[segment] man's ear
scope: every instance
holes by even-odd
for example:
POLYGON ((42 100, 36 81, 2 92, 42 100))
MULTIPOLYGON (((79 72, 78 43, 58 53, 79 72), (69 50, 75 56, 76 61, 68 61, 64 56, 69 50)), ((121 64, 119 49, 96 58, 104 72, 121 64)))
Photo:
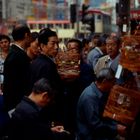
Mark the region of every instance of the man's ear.
POLYGON ((25 33, 25 38, 29 38, 30 34, 29 33, 25 33))
POLYGON ((48 98, 48 92, 43 92, 42 94, 42 98, 48 98))
POLYGON ((98 83, 103 84, 106 82, 106 79, 102 79, 101 81, 98 81, 98 83))
POLYGON ((42 43, 40 43, 40 48, 42 51, 44 47, 47 47, 42 43))

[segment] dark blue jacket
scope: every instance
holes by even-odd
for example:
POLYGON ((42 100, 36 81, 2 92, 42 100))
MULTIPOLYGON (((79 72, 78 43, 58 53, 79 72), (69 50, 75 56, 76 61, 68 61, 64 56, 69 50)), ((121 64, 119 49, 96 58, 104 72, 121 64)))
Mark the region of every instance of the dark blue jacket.
POLYGON ((83 62, 81 62, 80 67, 80 75, 79 80, 80 84, 81 92, 95 80, 95 75, 93 70, 94 69, 90 67, 87 63, 83 62))
POLYGON ((96 47, 94 48, 88 53, 87 58, 87 62, 92 69, 94 69, 95 66, 99 58, 103 56, 103 54, 99 47, 96 47))
POLYGON ((107 100, 107 94, 105 93, 101 93, 97 87, 94 83, 90 83, 92 84, 86 88, 81 95, 78 102, 77 109, 77 140, 113 140, 117 134, 117 132, 116 123, 111 120, 104 119, 102 116, 103 111, 107 100))

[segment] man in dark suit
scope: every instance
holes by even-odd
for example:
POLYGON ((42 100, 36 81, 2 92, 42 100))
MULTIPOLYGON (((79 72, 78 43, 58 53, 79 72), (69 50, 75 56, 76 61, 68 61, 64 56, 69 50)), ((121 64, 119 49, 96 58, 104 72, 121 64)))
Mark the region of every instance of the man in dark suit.
POLYGON ((21 100, 23 96, 29 92, 30 73, 30 60, 25 51, 28 46, 29 46, 30 42, 30 30, 27 26, 23 25, 16 25, 12 32, 12 36, 14 40, 14 42, 11 46, 10 52, 9 53, 4 63, 4 82, 3 87, 4 105, 5 109, 8 111, 14 108, 21 100))
POLYGON ((59 43, 58 38, 56 32, 50 30, 50 29, 44 28, 46 29, 42 29, 39 34, 38 41, 40 45, 41 53, 36 59, 32 61, 31 68, 31 85, 32 85, 39 79, 43 77, 47 78, 53 85, 57 92, 60 88, 59 83, 60 85, 60 77, 57 71, 56 65, 54 59, 58 52, 58 45, 59 43))
POLYGON ((55 102, 53 106, 50 110, 50 112, 43 115, 47 114, 46 118, 47 116, 48 118, 48 114, 50 114, 50 119, 54 119, 53 116, 57 117, 57 120, 61 120, 62 119, 60 115, 61 114, 63 114, 63 108, 62 110, 63 104, 63 89, 62 82, 58 73, 56 65, 54 59, 58 52, 58 42, 59 44, 57 33, 47 28, 45 28, 40 31, 38 39, 40 46, 41 51, 39 56, 31 62, 31 87, 38 79, 42 78, 46 78, 52 84, 53 88, 56 92, 56 96, 54 100, 55 102), (57 114, 54 114, 55 113, 57 114))

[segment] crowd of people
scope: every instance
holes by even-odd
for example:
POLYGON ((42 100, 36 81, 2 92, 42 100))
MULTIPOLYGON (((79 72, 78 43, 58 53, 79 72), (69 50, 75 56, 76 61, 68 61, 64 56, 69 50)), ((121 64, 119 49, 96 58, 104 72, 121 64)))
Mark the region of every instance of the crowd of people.
POLYGON ((65 49, 62 50, 59 46, 59 39, 56 32, 48 28, 41 29, 40 32, 31 32, 29 28, 25 25, 18 25, 13 28, 12 34, 12 39, 7 35, 0 35, 0 47, 1 51, 0 58, 0 88, 1 92, 0 99, 0 139, 17 140, 17 139, 26 140, 38 140, 40 139, 57 140, 124 140, 127 133, 127 128, 123 124, 119 124, 117 121, 103 117, 103 113, 110 91, 114 84, 123 82, 123 79, 116 79, 115 76, 119 62, 121 43, 121 39, 117 35, 109 34, 93 35, 90 41, 86 39, 80 40, 75 38, 69 39, 66 43, 65 49), (61 56, 62 52, 69 54, 75 54, 73 59, 79 58, 79 73, 77 77, 72 78, 63 76, 59 73, 57 61, 56 60, 61 56))

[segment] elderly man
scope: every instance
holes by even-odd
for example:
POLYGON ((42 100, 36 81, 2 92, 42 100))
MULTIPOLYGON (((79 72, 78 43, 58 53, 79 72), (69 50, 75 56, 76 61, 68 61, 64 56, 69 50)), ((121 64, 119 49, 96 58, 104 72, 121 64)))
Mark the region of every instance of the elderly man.
MULTIPOLYGON (((96 73, 97 75, 99 71, 103 68, 110 67, 113 62, 115 62, 116 58, 117 60, 119 55, 119 50, 121 46, 121 43, 119 38, 115 36, 111 37, 113 36, 111 36, 107 38, 106 41, 106 49, 107 55, 104 56, 99 58, 94 68, 95 75, 96 73)), ((117 64, 115 65, 118 65, 118 61, 116 61, 117 64)))
POLYGON ((125 126, 123 126, 111 120, 103 118, 102 113, 103 115, 104 108, 107 100, 108 94, 114 83, 113 81, 115 81, 113 72, 108 68, 103 68, 98 73, 96 81, 94 82, 83 91, 79 99, 77 106, 77 140, 114 140, 118 133, 121 134, 123 134, 125 130, 125 126))

